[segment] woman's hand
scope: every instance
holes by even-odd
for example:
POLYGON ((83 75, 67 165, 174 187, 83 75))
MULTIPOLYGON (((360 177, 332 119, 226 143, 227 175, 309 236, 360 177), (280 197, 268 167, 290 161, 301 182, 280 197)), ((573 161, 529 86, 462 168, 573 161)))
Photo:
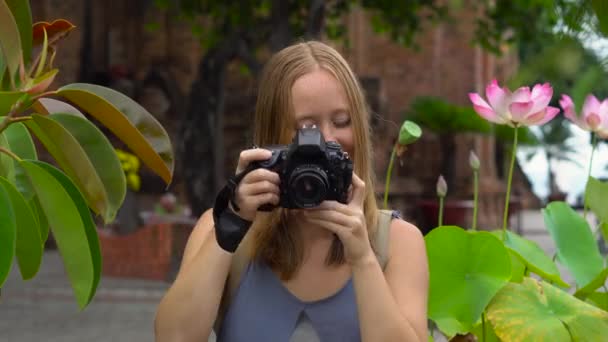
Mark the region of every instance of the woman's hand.
MULTIPOLYGON (((255 218, 259 207, 264 204, 268 204, 278 205, 280 193, 279 187, 280 179, 277 173, 263 168, 259 168, 247 174, 241 181, 236 188, 234 201, 240 210, 236 213, 242 218, 252 222, 255 218)), ((268 160, 271 156, 271 151, 257 148, 242 151, 240 155, 236 173, 242 172, 251 162, 255 161, 268 160)))
POLYGON ((324 201, 319 207, 301 211, 308 222, 312 223, 329 230, 336 234, 344 246, 345 256, 346 261, 352 266, 367 262, 370 260, 375 260, 375 256, 370 244, 367 231, 366 220, 363 209, 363 205, 365 197, 365 184, 357 175, 353 173, 352 182, 352 193, 351 198, 348 204, 343 204, 336 201, 324 201))

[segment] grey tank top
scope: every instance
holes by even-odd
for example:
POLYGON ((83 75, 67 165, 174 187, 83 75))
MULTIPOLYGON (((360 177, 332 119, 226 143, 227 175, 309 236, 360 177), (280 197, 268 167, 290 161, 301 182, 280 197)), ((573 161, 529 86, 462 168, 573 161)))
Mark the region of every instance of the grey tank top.
POLYGON ((342 341, 346 342, 360 341, 360 333, 358 315, 352 278, 337 292, 329 297, 317 301, 307 302, 302 301, 296 297, 284 287, 280 280, 267 265, 261 262, 250 262, 243 275, 238 289, 225 315, 222 326, 218 335, 217 342, 239 342, 243 341, 254 342, 291 342, 342 341))

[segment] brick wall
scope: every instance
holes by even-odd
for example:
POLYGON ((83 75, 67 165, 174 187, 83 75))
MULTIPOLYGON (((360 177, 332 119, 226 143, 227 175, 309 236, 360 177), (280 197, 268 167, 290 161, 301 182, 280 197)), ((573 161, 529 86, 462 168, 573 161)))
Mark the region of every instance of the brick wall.
MULTIPOLYGON (((416 96, 425 95, 441 96, 457 104, 468 104, 467 92, 480 90, 493 77, 503 78, 511 73, 517 65, 516 55, 507 53, 503 58, 498 59, 483 52, 471 44, 475 14, 465 10, 458 14, 453 22, 428 26, 417 38, 417 48, 406 48, 393 43, 389 38, 373 33, 366 12, 356 9, 345 17, 352 48, 338 46, 361 79, 373 80, 363 83, 380 119, 375 129, 375 162, 379 183, 377 189, 380 196, 383 192, 382 185, 393 142, 397 135, 404 111, 416 96)), ((135 82, 141 82, 153 68, 165 71, 174 81, 181 94, 187 94, 196 74, 199 60, 203 51, 187 25, 176 21, 152 7, 142 10, 135 2, 111 1, 92 1, 94 7, 92 59, 97 69, 101 69, 116 65, 125 65, 132 73, 135 82), (155 23, 156 29, 151 31, 144 27, 149 23, 155 23)), ((442 156, 437 136, 426 132, 421 141, 412 146, 404 158, 403 163, 395 168, 390 205, 413 217, 417 216, 416 200, 432 195, 442 156)), ((240 73, 236 64, 228 72, 225 114, 225 173, 233 173, 239 151, 251 144, 251 125, 255 95, 255 83, 253 79, 240 73)), ((67 18, 78 26, 71 36, 60 45, 57 62, 61 72, 55 86, 78 80, 82 35, 84 31, 83 2, 78 0, 33 0, 32 5, 35 20, 48 20, 61 17, 67 18)), ((499 202, 504 194, 504 182, 498 178, 495 167, 488 162, 494 160, 494 139, 470 135, 459 135, 456 160, 467 161, 470 148, 474 147, 486 163, 482 168, 482 197, 485 207, 483 220, 489 225, 497 222, 499 202)), ((468 198, 471 190, 470 175, 467 162, 462 162, 457 169, 456 184, 450 185, 454 196, 468 198)), ((175 140, 175 124, 181 111, 173 107, 168 114, 159 118, 175 140)), ((522 181, 517 185, 524 196, 530 197, 529 187, 522 181)), ((181 189, 179 177, 171 188, 181 189)))

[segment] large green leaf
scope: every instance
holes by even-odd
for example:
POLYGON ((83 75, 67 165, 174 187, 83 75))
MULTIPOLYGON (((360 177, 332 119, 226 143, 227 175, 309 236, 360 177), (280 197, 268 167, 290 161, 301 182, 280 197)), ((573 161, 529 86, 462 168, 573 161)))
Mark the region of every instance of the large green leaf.
MULTIPOLYGON (((36 148, 29 132, 22 123, 17 122, 10 124, 4 132, 10 150, 22 159, 26 159, 37 160, 37 155, 36 148)), ((34 192, 24 171, 16 161, 12 161, 15 167, 15 184, 18 191, 24 196, 26 200, 30 200, 34 196, 34 192)))
POLYGON ((40 201, 41 208, 45 214, 61 255, 78 304, 82 310, 89 302, 96 282, 95 263, 85 224, 82 219, 78 206, 60 181, 51 174, 42 166, 43 162, 23 160, 21 164, 26 171, 40 201))
POLYGON ((115 151, 110 142, 101 131, 88 120, 71 114, 52 114, 50 118, 61 124, 66 129, 70 132, 82 147, 86 153, 98 174, 103 184, 108 200, 108 208, 109 216, 105 218, 109 220, 113 219, 123 202, 126 194, 126 180, 125 175, 115 151))
POLYGON ((0 188, 0 268, 0 288, 2 287, 10 271, 12 265, 16 242, 16 221, 10 198, 2 186, 0 188))
POLYGON ((0 116, 4 116, 9 113, 14 104, 18 102, 24 95, 24 92, 8 91, 0 91, 0 116))
POLYGON ((586 298, 590 294, 597 289, 605 285, 606 281, 608 277, 608 267, 601 272, 591 281, 586 285, 575 292, 575 296, 582 299, 586 298))
POLYGON ((49 234, 49 230, 50 230, 48 221, 42 208, 38 196, 34 195, 28 202, 30 207, 34 213, 36 219, 38 223, 41 239, 42 244, 44 245, 48 239, 49 234))
POLYGON ((567 204, 563 202, 552 202, 546 208, 542 210, 544 218, 545 224, 556 245, 559 260, 570 270, 579 288, 585 287, 595 279, 603 270, 603 260, 588 223, 567 204))
POLYGON ((71 114, 76 116, 85 117, 79 110, 69 104, 68 103, 50 98, 40 98, 34 102, 32 106, 38 113, 47 115, 57 113, 71 114))
MULTIPOLYGON (((425 237, 430 273, 429 313, 429 317, 434 320, 443 331, 442 322, 453 320, 458 321, 464 330, 459 332, 468 332, 478 322, 485 307, 497 291, 509 281, 511 274, 511 263, 509 253, 500 240, 488 232, 468 232, 459 227, 449 226, 443 226, 434 229, 425 237)), ((452 321, 451 330, 455 326, 452 321)))
POLYGON ((128 97, 114 90, 97 85, 77 83, 68 85, 59 89, 57 94, 66 98, 94 117, 107 127, 133 151, 134 151, 147 166, 161 177, 167 184, 171 182, 174 168, 174 157, 170 140, 168 134, 158 121, 140 105, 128 97))
POLYGON ((77 208, 84 225, 85 232, 88 242, 93 263, 93 276, 94 276, 88 300, 90 302, 94 295, 100 279, 102 263, 100 246, 96 226, 91 216, 91 212, 87 206, 85 199, 78 189, 64 173, 49 164, 39 162, 37 165, 41 167, 54 177, 60 183, 70 196, 77 208))
POLYGON ((32 28, 32 17, 29 2, 28 0, 5 0, 12 13, 18 27, 20 38, 23 59, 25 63, 30 60, 31 56, 33 31, 32 28))
POLYGON ((587 203, 589 207, 593 212, 597 216, 601 222, 608 222, 608 184, 600 181, 592 177, 589 176, 586 188, 587 203))
POLYGON ((60 123, 49 117, 33 114, 34 119, 25 123, 40 140, 62 168, 77 185, 87 200, 88 204, 94 211, 102 216, 107 223, 115 217, 116 209, 109 201, 108 194, 100 176, 87 152, 75 137, 65 128, 60 123))
MULTIPOLYGON (((510 231, 507 231, 506 239, 504 241, 506 247, 517 255, 524 264, 527 269, 539 275, 545 279, 554 282, 563 287, 569 287, 569 284, 562 280, 559 271, 551 258, 547 256, 540 246, 535 242, 524 238, 510 231)), ((495 231, 495 233, 502 242, 503 231, 495 231)))
MULTIPOLYGON (((8 179, 12 182, 16 181, 15 180, 15 170, 14 161, 12 157, 4 153, 0 153, 0 176, 4 177, 8 179)), ((10 147, 6 138, 4 132, 0 132, 0 147, 1 147, 10 151, 10 147)))
POLYGON ((591 4, 599 23, 599 28, 602 33, 606 36, 608 36, 608 3, 604 0, 591 0, 591 4))
POLYGON ((11 77, 14 77, 18 69, 22 56, 22 48, 20 38, 20 34, 18 26, 8 6, 5 1, 0 1, 0 49, 6 62, 11 77))
POLYGON ((7 179, 0 177, 0 187, 3 187, 5 192, 9 197, 11 201, 16 223, 16 254, 18 263, 22 277, 25 280, 33 278, 39 270, 42 259, 43 249, 38 223, 32 210, 25 199, 7 179))
POLYGON ((540 282, 531 278, 526 278, 522 284, 510 283, 498 292, 488 307, 487 315, 492 324, 497 335, 502 341, 603 341, 608 334, 608 312, 600 310, 570 295, 566 292, 542 281, 540 282))
POLYGON ((606 292, 595 292, 591 294, 586 298, 587 302, 605 311, 608 311, 608 293, 606 292))

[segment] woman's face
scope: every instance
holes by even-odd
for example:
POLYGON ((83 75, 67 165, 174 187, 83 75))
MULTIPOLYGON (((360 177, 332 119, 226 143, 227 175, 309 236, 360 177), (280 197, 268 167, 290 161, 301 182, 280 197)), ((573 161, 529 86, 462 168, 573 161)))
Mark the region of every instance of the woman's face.
POLYGON ((314 124, 319 128, 326 141, 336 141, 341 145, 343 150, 347 152, 352 156, 354 147, 350 108, 343 87, 331 73, 319 67, 318 69, 302 76, 296 80, 292 87, 291 91, 296 125, 295 129, 299 129, 304 125, 310 126, 314 124))

